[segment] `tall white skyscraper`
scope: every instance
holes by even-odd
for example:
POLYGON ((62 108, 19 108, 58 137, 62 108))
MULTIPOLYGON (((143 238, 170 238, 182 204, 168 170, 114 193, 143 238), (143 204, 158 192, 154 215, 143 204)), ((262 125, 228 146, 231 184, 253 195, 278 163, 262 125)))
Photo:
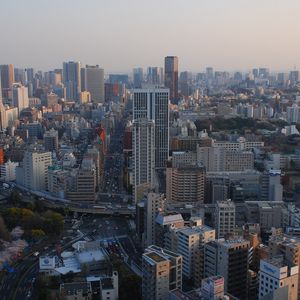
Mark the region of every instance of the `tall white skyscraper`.
POLYGON ((169 148, 169 90, 165 88, 151 88, 147 89, 134 89, 133 110, 133 121, 143 119, 153 120, 155 125, 154 133, 155 163, 155 169, 158 170, 165 169, 168 158, 169 148))
POLYGON ((145 192, 154 187, 154 170, 155 165, 154 154, 154 120, 149 120, 144 118, 133 121, 133 183, 134 181, 133 188, 134 196, 136 202, 142 198, 143 198, 145 192))
POLYGON ((67 94, 67 100, 79 100, 79 94, 81 91, 81 77, 80 66, 80 62, 64 62, 63 65, 63 82, 66 88, 67 94))
POLYGON ((13 106, 18 108, 20 114, 22 110, 28 107, 29 107, 29 101, 28 92, 28 88, 24 86, 19 83, 14 83, 12 87, 12 104, 13 106))
POLYGON ((86 67, 84 70, 84 87, 86 91, 90 92, 92 101, 98 103, 103 103, 105 99, 104 98, 104 70, 97 65, 96 66, 86 65, 86 67))

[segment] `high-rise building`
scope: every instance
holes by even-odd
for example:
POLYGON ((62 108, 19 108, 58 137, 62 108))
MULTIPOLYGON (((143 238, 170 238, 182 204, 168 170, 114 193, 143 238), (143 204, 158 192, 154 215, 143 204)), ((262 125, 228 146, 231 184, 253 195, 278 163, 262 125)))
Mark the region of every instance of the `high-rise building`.
POLYGON ((50 130, 45 132, 44 135, 44 144, 45 150, 50 151, 58 151, 58 132, 54 129, 53 128, 50 130))
POLYGON ((36 150, 25 151, 23 161, 20 166, 16 168, 16 182, 21 185, 31 190, 36 191, 46 190, 48 185, 48 168, 52 163, 51 152, 42 151, 36 150))
POLYGON ((133 121, 143 119, 153 120, 155 125, 154 133, 155 161, 155 169, 157 170, 166 168, 166 163, 168 158, 169 152, 169 93, 167 89, 163 88, 153 88, 149 89, 134 89, 133 108, 133 121))
POLYGON ((12 104, 13 106, 18 108, 19 114, 20 114, 22 110, 29 107, 29 101, 28 92, 28 88, 24 86, 23 86, 19 83, 14 83, 12 87, 12 104))
POLYGON ((81 81, 80 62, 64 62, 63 65, 63 82, 66 88, 67 93, 67 100, 71 100, 76 101, 74 100, 79 100, 79 94, 81 91, 81 81))
POLYGON ((149 246, 145 251, 142 257, 142 268, 143 272, 142 283, 142 300, 150 300, 157 299, 166 300, 168 299, 169 291, 175 289, 181 289, 182 285, 182 257, 179 255, 168 250, 166 250, 156 246, 149 246))
POLYGON ((143 198, 144 194, 154 187, 154 173, 155 169, 154 132, 154 121, 146 119, 138 119, 133 122, 133 189, 134 197, 136 202, 142 198, 143 198))
POLYGON ((284 262, 284 257, 281 255, 260 261, 259 283, 259 300, 268 299, 282 299, 293 300, 298 298, 298 294, 299 266, 292 264, 291 266, 284 262))
POLYGON ((292 123, 299 123, 300 121, 300 107, 296 104, 291 105, 293 106, 287 107, 287 122, 292 123))
POLYGON ((145 235, 144 239, 144 243, 147 247, 155 243, 155 220, 158 213, 163 211, 164 209, 165 199, 164 195, 158 194, 151 192, 147 195, 147 198, 145 204, 145 211, 144 218, 145 216, 144 225, 145 235))
POLYGON ((166 186, 167 202, 182 202, 187 204, 190 203, 204 203, 205 187, 205 169, 202 167, 197 165, 193 166, 186 165, 182 165, 175 168, 171 167, 167 167, 166 186))
POLYGON ((134 68, 133 71, 133 82, 134 88, 140 88, 142 87, 143 79, 143 68, 134 68))
POLYGON ((225 201, 220 201, 216 203, 215 218, 215 226, 218 238, 223 238, 228 234, 234 233, 233 232, 235 228, 235 204, 231 200, 227 200, 225 201))
POLYGON ((249 256, 250 242, 243 239, 229 240, 221 239, 209 242, 204 245, 204 271, 205 277, 220 275, 224 277, 225 287, 225 291, 240 299, 247 299, 247 273, 249 265, 249 256))
POLYGON ((2 91, 2 95, 4 99, 7 99, 12 97, 12 87, 14 80, 14 68, 12 64, 8 64, 10 65, 0 65, 0 74, 2 91))
POLYGON ((177 104, 178 102, 178 57, 174 56, 168 56, 166 57, 165 58, 165 76, 164 81, 165 79, 165 85, 170 91, 170 99, 171 103, 177 104))
POLYGON ((163 85, 164 81, 164 79, 163 68, 159 67, 148 67, 147 70, 147 83, 150 84, 157 86, 159 86, 163 85))
POLYGON ((90 92, 91 96, 91 100, 96 103, 104 103, 105 99, 104 92, 104 70, 97 65, 95 66, 90 65, 86 65, 86 67, 84 70, 84 89, 89 92, 90 92))

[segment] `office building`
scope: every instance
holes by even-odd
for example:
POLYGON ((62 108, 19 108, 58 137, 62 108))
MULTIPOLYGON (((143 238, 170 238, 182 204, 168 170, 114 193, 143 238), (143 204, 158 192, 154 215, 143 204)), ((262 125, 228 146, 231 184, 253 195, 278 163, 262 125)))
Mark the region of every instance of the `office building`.
POLYGON ((29 101, 28 92, 28 88, 18 83, 14 83, 12 87, 12 104, 13 106, 18 108, 19 114, 20 114, 22 110, 29 107, 29 101))
POLYGON ((63 82, 66 88, 66 94, 67 100, 75 101, 79 100, 79 94, 81 91, 81 77, 80 66, 80 62, 75 62, 69 61, 71 62, 64 62, 63 65, 63 82))
POLYGON ((16 169, 16 182, 24 187, 34 191, 43 191, 47 189, 48 185, 48 168, 52 163, 51 152, 44 151, 40 150, 29 150, 25 151, 23 160, 21 164, 16 169))
POLYGON ((48 94, 47 95, 47 106, 48 108, 52 108, 53 109, 58 103, 58 97, 55 93, 51 92, 48 94))
POLYGON ((173 167, 171 166, 167 168, 166 185, 166 194, 168 202, 180 202, 188 204, 189 203, 203 203, 205 194, 205 169, 197 165, 180 165, 177 167, 173 167))
POLYGON ((143 68, 134 68, 133 71, 133 84, 134 88, 140 88, 142 87, 143 79, 143 68))
POLYGON ((141 199, 148 190, 153 189, 154 185, 155 158, 154 143, 154 135, 155 125, 153 120, 143 119, 138 119, 133 122, 133 185, 133 189, 134 197, 136 202, 141 199))
POLYGON ((235 205, 231 200, 227 200, 225 201, 219 201, 216 203, 215 218, 215 226, 218 238, 223 238, 233 233, 235 228, 235 205))
POLYGON ((262 260, 260 261, 259 282, 259 299, 282 299, 293 300, 298 298, 298 293, 299 267, 295 265, 289 266, 284 262, 284 256, 276 256, 269 259, 262 260))
POLYGON ((149 246, 145 251, 142 257, 142 268, 143 272, 142 283, 142 300, 150 300, 157 299, 166 300, 168 299, 169 291, 175 289, 181 289, 182 285, 182 257, 179 255, 168 250, 155 246, 149 246))
POLYGON ((207 172, 212 172, 235 171, 239 171, 252 170, 254 167, 254 154, 250 151, 230 150, 220 147, 201 147, 197 146, 197 157, 198 163, 203 165, 206 169, 207 172))
POLYGON ((197 256, 200 256, 199 250, 203 247, 205 243, 210 241, 215 240, 215 230, 207 226, 200 224, 202 225, 189 227, 190 226, 184 226, 183 228, 175 229, 171 230, 171 245, 170 249, 174 252, 182 255, 183 259, 183 269, 182 273, 186 278, 193 279, 197 276, 201 269, 201 268, 197 263, 197 256))
POLYGON ((147 70, 147 83, 150 84, 157 86, 162 86, 164 82, 164 79, 163 68, 159 67, 148 67, 147 70))
POLYGON ((287 122, 292 123, 299 123, 300 121, 300 107, 296 104, 291 105, 293 106, 287 107, 287 122))
POLYGON ((177 104, 179 99, 178 98, 178 57, 174 56, 168 56, 166 57, 165 58, 165 74, 164 79, 165 83, 165 87, 169 88, 170 94, 170 100, 172 104, 177 104))
POLYGON ((104 90, 104 69, 100 68, 99 65, 94 66, 90 65, 85 65, 87 66, 83 69, 84 71, 84 90, 90 92, 91 97, 91 101, 95 103, 104 103, 105 99, 104 90))
POLYGON ((48 131, 47 130, 44 134, 43 140, 44 138, 44 144, 45 150, 53 152, 54 151, 58 152, 58 131, 57 131, 53 128, 48 131))
MULTIPOLYGON (((294 236, 293 237, 285 235, 272 235, 269 239, 269 257, 274 257, 278 255, 283 255, 285 263, 286 263, 290 266, 300 266, 300 239, 294 236)), ((300 278, 298 278, 298 299, 300 296, 300 278)))
POLYGON ((162 170, 166 168, 166 163, 168 158, 169 150, 169 93, 167 89, 161 88, 154 88, 150 89, 134 89, 133 108, 133 119, 134 121, 142 119, 146 119, 154 121, 154 127, 155 167, 156 170, 162 170))
POLYGON ((247 273, 249 265, 248 258, 249 256, 250 242, 243 239, 228 240, 220 239, 219 240, 211 241, 204 245, 204 271, 205 277, 220 275, 220 276, 224 277, 225 287, 225 291, 234 296, 240 299, 247 299, 247 273))
POLYGON ((260 182, 260 200, 263 201, 282 201, 283 193, 283 187, 281 183, 281 170, 268 170, 270 171, 266 171, 261 175, 260 182))
POLYGON ((95 203, 96 197, 96 169, 93 164, 88 167, 81 166, 81 168, 72 170, 68 184, 67 199, 73 202, 84 203, 92 204, 95 203))
POLYGON ((0 165, 0 172, 1 180, 8 182, 16 180, 16 168, 18 167, 19 163, 17 162, 12 162, 9 160, 5 163, 0 165))
POLYGON ((5 99, 11 99, 12 95, 12 86, 15 80, 14 79, 14 68, 12 64, 7 64, 9 65, 0 65, 0 74, 2 93, 2 97, 5 99))
POLYGON ((156 225, 155 221, 158 214, 159 213, 164 211, 165 203, 165 198, 163 194, 158 194, 151 192, 147 195, 147 198, 145 202, 145 210, 143 224, 144 222, 144 243, 147 247, 155 243, 155 231, 156 225))

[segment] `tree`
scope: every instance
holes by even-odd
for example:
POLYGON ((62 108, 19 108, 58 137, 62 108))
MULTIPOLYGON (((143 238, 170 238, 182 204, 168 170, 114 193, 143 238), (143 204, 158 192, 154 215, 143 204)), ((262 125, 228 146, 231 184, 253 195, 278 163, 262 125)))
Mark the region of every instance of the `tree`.
POLYGON ((15 190, 13 190, 10 195, 10 200, 13 205, 19 205, 21 201, 21 197, 19 192, 15 190))
POLYGON ((31 235, 34 240, 38 240, 44 237, 45 237, 45 232, 41 229, 32 229, 31 231, 31 235))
POLYGON ((0 218, 0 239, 2 239, 8 241, 10 239, 10 235, 5 223, 1 215, 0 218))
POLYGON ((58 213, 51 211, 47 211, 44 215, 45 220, 44 225, 44 231, 51 235, 60 235, 60 234, 63 229, 64 220, 62 215, 58 213))

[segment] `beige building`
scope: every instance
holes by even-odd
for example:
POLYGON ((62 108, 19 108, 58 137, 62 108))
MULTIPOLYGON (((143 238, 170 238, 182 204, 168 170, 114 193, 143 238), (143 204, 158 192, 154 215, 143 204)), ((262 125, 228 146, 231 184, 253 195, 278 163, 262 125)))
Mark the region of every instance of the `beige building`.
POLYGON ((168 202, 197 203, 204 203, 205 179, 205 170, 203 167, 195 166, 186 166, 182 165, 177 167, 167 167, 166 186, 166 196, 168 202))
POLYGON ((156 246, 149 246, 145 251, 142 257, 142 268, 143 272, 142 283, 142 300, 151 300, 155 299, 168 300, 169 291, 175 289, 182 289, 182 256, 179 255, 168 250, 166 250, 156 246))
POLYGON ((92 298, 92 290, 91 283, 89 282, 75 282, 73 283, 64 283, 60 285, 60 291, 61 299, 70 300, 91 300, 92 298))
MULTIPOLYGON (((269 253, 270 257, 273 257, 277 255, 283 255, 286 263, 290 265, 294 265, 299 266, 300 264, 300 239, 296 237, 292 237, 284 235, 272 235, 269 239, 269 253)), ((298 282, 298 298, 300 295, 300 282, 298 282)))
POLYGON ((276 299, 280 299, 293 300, 298 298, 299 266, 292 265, 291 267, 284 263, 284 256, 276 256, 269 259, 263 260, 260 261, 259 284, 259 300, 276 299))

